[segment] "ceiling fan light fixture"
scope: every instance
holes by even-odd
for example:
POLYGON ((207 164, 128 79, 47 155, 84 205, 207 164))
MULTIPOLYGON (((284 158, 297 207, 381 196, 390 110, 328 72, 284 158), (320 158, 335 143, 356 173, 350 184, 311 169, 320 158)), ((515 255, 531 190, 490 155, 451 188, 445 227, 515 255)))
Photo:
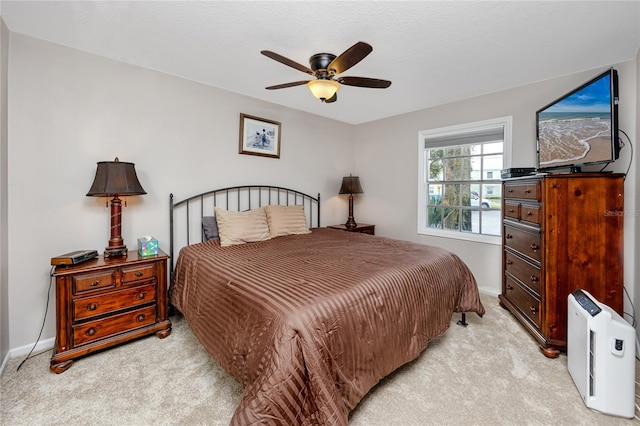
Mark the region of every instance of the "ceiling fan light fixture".
POLYGON ((307 86, 314 96, 320 100, 324 101, 333 97, 335 93, 339 90, 340 84, 334 80, 324 79, 318 79, 307 82, 307 86))

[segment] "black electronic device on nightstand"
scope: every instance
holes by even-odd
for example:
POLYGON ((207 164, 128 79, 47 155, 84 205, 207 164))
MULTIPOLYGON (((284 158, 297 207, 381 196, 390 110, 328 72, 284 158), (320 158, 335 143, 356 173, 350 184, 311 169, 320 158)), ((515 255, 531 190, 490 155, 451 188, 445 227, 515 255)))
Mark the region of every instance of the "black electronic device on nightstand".
POLYGON ((51 265, 74 265, 97 257, 98 255, 97 250, 78 250, 72 252, 51 258, 51 265))

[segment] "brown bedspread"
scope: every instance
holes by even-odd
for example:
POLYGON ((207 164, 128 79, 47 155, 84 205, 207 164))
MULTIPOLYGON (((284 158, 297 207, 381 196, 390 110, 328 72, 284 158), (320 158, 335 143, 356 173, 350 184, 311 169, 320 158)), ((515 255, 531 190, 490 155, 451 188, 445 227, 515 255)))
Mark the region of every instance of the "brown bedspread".
POLYGON ((216 240, 183 247, 178 258, 170 300, 185 317, 194 333, 208 351, 246 390, 231 423, 240 425, 259 424, 347 424, 349 412, 379 380, 400 366, 416 358, 432 339, 442 334, 449 326, 453 312, 474 312, 484 314, 474 277, 463 262, 455 255, 443 249, 396 240, 316 227, 311 234, 280 237, 267 241, 222 248, 216 240))

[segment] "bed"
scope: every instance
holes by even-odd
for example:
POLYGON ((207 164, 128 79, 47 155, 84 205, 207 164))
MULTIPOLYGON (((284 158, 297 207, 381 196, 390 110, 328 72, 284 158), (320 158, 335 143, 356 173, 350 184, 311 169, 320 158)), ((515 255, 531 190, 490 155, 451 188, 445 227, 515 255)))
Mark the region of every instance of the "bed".
POLYGON ((170 198, 171 303, 185 318, 194 334, 221 366, 242 384, 245 393, 230 423, 236 425, 269 424, 296 425, 347 425, 349 413, 378 381, 402 365, 418 357, 431 340, 443 334, 449 326, 454 312, 484 314, 475 279, 464 263, 454 254, 440 248, 387 238, 320 227, 320 198, 283 188, 262 186, 243 186, 210 191, 176 202, 170 198), (240 234, 249 228, 257 236, 248 242, 229 244, 229 217, 240 222, 240 234), (206 228, 215 213, 218 235, 206 228), (264 238, 264 215, 272 237, 264 238))

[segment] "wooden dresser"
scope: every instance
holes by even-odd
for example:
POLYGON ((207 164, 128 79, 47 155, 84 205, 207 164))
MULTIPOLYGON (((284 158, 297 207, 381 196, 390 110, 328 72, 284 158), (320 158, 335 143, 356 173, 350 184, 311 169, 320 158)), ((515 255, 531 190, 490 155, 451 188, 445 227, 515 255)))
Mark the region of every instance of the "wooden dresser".
POLYGON ((74 359, 139 337, 154 333, 162 339, 171 333, 171 324, 167 315, 167 255, 161 252, 155 257, 140 257, 136 251, 130 251, 127 257, 111 257, 106 259, 102 256, 77 265, 56 267, 53 275, 56 287, 56 341, 49 369, 60 374, 70 367, 74 359))
POLYGON ((577 288, 585 289, 599 301, 623 315, 623 261, 624 175, 599 173, 577 174, 547 175, 505 180, 502 185, 503 237, 503 272, 502 293, 499 297, 501 305, 509 310, 538 341, 544 354, 552 358, 557 356, 560 350, 566 350, 567 308, 567 296, 577 288))

